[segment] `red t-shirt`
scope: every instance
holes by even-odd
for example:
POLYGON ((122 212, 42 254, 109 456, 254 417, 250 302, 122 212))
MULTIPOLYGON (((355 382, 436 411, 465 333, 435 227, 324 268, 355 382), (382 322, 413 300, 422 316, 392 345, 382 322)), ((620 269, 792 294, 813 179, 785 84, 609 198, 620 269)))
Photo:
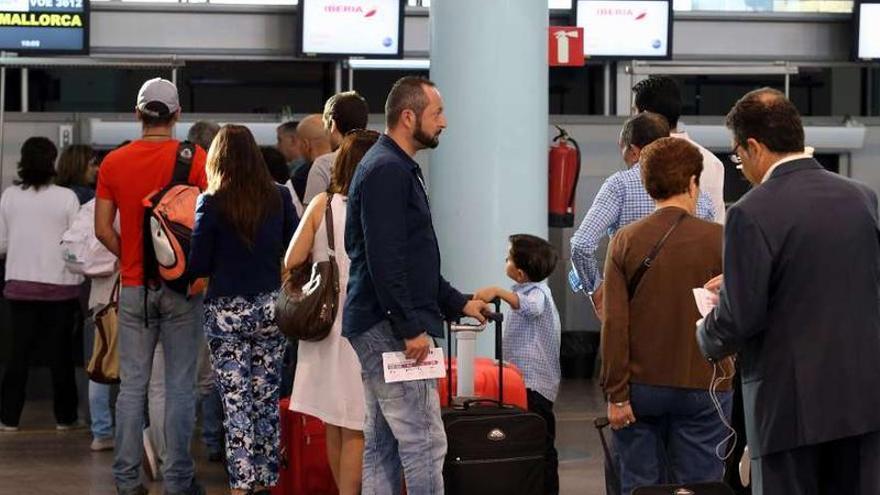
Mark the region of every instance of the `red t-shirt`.
MULTIPOLYGON (((157 141, 137 140, 108 154, 103 161, 99 170, 96 194, 97 198, 113 201, 119 210, 121 233, 121 276, 123 286, 143 286, 143 217, 144 213, 143 200, 150 194, 164 187, 171 181, 179 144, 177 140, 157 141)), ((204 190, 208 186, 205 170, 206 152, 196 145, 196 151, 192 162, 189 183, 195 185, 204 190)))

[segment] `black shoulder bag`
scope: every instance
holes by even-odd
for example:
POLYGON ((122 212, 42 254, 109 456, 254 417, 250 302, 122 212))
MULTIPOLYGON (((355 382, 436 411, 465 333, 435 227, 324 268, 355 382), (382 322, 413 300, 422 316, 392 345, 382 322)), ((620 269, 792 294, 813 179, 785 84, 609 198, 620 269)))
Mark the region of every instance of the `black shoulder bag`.
POLYGON ((645 273, 651 266, 661 250, 666 241, 688 214, 683 211, 664 235, 654 246, 647 256, 643 260, 634 275, 630 280, 627 287, 628 289, 629 300, 631 301, 645 273))

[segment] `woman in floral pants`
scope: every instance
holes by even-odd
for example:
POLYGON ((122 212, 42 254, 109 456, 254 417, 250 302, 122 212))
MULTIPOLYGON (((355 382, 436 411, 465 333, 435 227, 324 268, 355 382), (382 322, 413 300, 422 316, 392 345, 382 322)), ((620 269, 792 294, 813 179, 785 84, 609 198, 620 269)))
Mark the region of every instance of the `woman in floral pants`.
POLYGON ((212 363, 223 402, 226 437, 226 454, 232 488, 250 486, 252 480, 260 487, 276 485, 278 469, 279 419, 278 407, 281 364, 286 340, 274 323, 274 306, 277 292, 248 297, 219 297, 205 303, 206 321, 205 331, 212 357, 212 363))
POLYGON ((245 127, 228 125, 222 129, 211 145, 206 165, 208 188, 198 201, 188 269, 192 275, 210 278, 205 301, 205 329, 214 371, 223 402, 226 432, 226 457, 232 495, 265 494, 278 482, 279 418, 278 402, 281 365, 285 341, 276 324, 274 310, 275 299, 280 287, 280 261, 298 222, 288 190, 273 182, 252 135, 245 127))

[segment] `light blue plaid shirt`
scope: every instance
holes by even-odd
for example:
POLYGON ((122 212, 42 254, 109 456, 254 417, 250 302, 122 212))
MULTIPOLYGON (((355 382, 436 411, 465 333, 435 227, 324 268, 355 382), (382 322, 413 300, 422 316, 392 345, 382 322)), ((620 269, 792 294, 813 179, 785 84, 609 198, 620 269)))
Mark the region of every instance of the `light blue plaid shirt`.
MULTIPOLYGON (((580 226, 571 240, 571 258, 575 273, 568 274, 573 289, 579 281, 584 291, 593 292, 602 281, 602 274, 595 256, 601 239, 606 235, 611 236, 622 227, 646 217, 655 211, 655 203, 643 186, 639 164, 635 164, 630 169, 616 173, 605 181, 580 226)), ((714 221, 714 210, 710 197, 701 191, 697 205, 697 216, 708 221, 714 221)))
POLYGON ((520 306, 518 310, 511 309, 507 318, 508 324, 504 334, 503 351, 505 360, 514 363, 523 374, 526 387, 539 393, 551 402, 555 401, 561 377, 560 362, 561 328, 560 319, 549 287, 545 282, 533 283, 515 284, 511 289, 519 298, 520 306))

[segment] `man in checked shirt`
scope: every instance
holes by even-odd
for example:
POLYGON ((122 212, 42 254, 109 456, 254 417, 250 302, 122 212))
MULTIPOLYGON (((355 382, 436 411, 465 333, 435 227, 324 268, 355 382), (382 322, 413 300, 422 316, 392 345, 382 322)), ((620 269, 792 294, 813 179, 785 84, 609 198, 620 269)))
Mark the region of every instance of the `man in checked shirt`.
MULTIPOLYGON (((591 299, 597 315, 602 320, 602 291, 601 268, 595 255, 600 242, 606 235, 611 236, 621 228, 651 214, 655 207, 642 182, 639 161, 642 149, 656 140, 670 135, 670 127, 665 118, 655 113, 643 112, 626 121, 620 135, 619 144, 624 161, 629 168, 614 174, 604 182, 587 214, 571 240, 571 256, 574 273, 569 277, 578 279, 591 299)), ((710 198, 701 191, 697 206, 697 217, 713 222, 715 213, 710 198)))

